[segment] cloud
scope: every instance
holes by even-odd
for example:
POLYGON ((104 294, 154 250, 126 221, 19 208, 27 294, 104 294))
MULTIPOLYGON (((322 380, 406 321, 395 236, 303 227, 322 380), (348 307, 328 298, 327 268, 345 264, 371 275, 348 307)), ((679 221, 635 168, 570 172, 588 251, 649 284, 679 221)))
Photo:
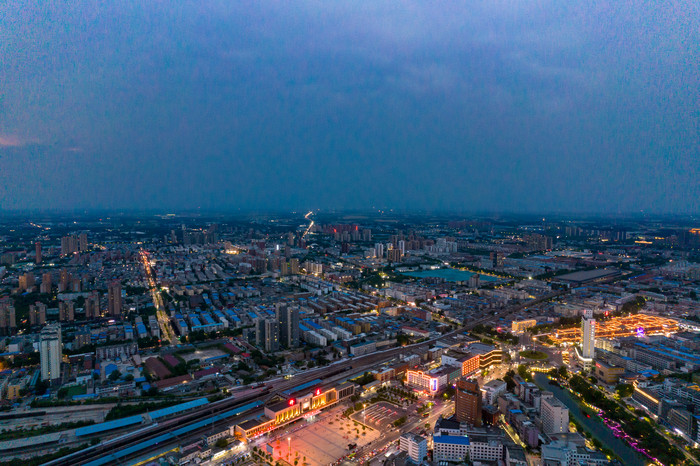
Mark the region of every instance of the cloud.
POLYGON ((12 135, 4 136, 0 135, 0 147, 20 147, 24 145, 24 142, 20 140, 17 136, 12 135))

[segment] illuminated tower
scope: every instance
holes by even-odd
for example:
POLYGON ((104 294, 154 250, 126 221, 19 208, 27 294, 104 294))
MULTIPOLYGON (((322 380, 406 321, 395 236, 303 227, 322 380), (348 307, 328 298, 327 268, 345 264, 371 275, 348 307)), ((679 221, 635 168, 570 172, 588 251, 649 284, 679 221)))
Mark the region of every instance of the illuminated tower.
POLYGON ((589 318, 583 318, 581 326, 581 334, 582 338, 581 343, 581 352, 580 356, 584 366, 584 368, 589 368, 595 355, 595 319, 589 318))

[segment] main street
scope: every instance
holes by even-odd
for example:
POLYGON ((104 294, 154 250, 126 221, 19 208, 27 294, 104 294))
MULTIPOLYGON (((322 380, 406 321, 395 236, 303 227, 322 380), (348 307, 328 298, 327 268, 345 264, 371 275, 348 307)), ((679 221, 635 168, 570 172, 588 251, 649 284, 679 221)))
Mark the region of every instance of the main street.
POLYGON ((143 250, 140 252, 146 277, 148 281, 151 294, 154 305, 156 308, 156 314, 161 331, 161 339, 164 339, 168 341, 170 345, 174 345, 177 343, 175 334, 165 309, 161 294, 153 273, 148 254, 143 250))

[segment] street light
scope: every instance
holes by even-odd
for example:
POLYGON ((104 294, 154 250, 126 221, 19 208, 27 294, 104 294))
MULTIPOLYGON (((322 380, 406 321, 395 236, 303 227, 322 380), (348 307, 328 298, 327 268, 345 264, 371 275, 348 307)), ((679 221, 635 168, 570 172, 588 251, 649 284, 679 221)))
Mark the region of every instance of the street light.
POLYGON ((289 437, 287 438, 288 442, 288 448, 287 457, 289 457, 291 449, 291 437, 289 437))
POLYGON ((364 403, 363 406, 363 424, 366 424, 366 403, 364 403))

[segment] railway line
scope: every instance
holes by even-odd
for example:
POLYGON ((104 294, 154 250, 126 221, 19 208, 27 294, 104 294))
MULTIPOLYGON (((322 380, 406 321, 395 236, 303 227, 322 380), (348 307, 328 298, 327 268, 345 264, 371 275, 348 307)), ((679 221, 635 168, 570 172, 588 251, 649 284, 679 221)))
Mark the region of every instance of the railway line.
MULTIPOLYGON (((259 392, 237 398, 233 397, 208 404, 178 416, 101 443, 45 464, 52 466, 68 466, 75 465, 98 466, 106 464, 118 464, 131 457, 143 454, 148 449, 157 446, 161 448, 181 443, 191 438, 201 437, 202 434, 231 424, 231 420, 253 415, 261 410, 265 403, 280 395, 285 391, 320 377, 326 384, 350 375, 354 372, 363 372, 410 350, 428 347, 439 340, 459 334, 481 324, 492 321, 501 315, 509 313, 526 306, 519 305, 472 321, 455 330, 420 343, 390 349, 345 360, 320 368, 313 369, 291 379, 275 382, 273 386, 265 385, 259 392), (222 413, 231 413, 240 408, 245 409, 223 417, 222 413)), ((556 297, 563 293, 553 293, 537 300, 538 302, 556 297)))

